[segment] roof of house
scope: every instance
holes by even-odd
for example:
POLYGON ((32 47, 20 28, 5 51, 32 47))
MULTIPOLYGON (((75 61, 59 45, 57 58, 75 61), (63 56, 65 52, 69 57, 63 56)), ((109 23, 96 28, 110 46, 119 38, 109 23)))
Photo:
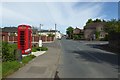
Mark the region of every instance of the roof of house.
POLYGON ((104 26, 105 24, 105 22, 98 22, 96 23, 89 23, 86 27, 85 25, 84 29, 96 29, 96 27, 100 26, 104 26))
POLYGON ((77 30, 82 30, 76 27, 74 30, 79 29, 77 30))
POLYGON ((32 29, 32 33, 35 34, 38 32, 38 29, 32 29))
MULTIPOLYGON (((41 30, 38 32, 57 32, 57 30, 41 30)), ((59 31, 58 30, 58 32, 59 32, 59 31)))
POLYGON ((3 29, 2 27, 2 32, 17 32, 17 27, 4 27, 3 29))
MULTIPOLYGON (((17 34, 17 27, 4 27, 3 29, 2 27, 2 32, 10 32, 11 33, 16 32, 17 34)), ((33 34, 37 33, 38 32, 59 32, 61 31, 53 30, 42 30, 38 31, 37 29, 32 29, 33 34)))

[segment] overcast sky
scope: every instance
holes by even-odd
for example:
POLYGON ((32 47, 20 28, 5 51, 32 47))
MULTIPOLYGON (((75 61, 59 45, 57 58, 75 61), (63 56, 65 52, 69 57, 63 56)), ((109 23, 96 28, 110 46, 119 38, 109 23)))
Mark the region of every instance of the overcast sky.
MULTIPOLYGON (((1 14, 0 19, 2 16, 2 27, 9 26, 16 26, 16 27, 20 24, 28 24, 32 26, 32 25, 38 27, 39 27, 39 24, 43 24, 42 29, 54 29, 54 25, 56 22, 57 26, 57 29, 61 31, 63 33, 65 33, 65 31, 68 26, 77 27, 81 28, 82 29, 86 22, 89 18, 95 19, 97 18, 109 20, 114 18, 117 19, 118 17, 118 2, 110 2, 102 2, 99 0, 100 2, 77 2, 79 1, 72 2, 72 0, 65 2, 54 2, 54 0, 51 1, 53 2, 47 2, 47 0, 44 1, 46 2, 41 2, 34 0, 34 2, 15 2, 10 2, 6 0, 7 1, 2 1, 1 9, 2 7, 2 9, 0 13, 1 14)), ((119 0, 115 0, 117 1, 119 0)))

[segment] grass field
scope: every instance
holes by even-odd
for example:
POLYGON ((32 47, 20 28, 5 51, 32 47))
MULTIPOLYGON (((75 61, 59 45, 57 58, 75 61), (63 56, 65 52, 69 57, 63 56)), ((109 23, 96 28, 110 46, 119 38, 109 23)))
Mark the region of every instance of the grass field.
POLYGON ((28 62, 34 58, 36 57, 34 55, 30 55, 25 57, 22 59, 22 65, 20 62, 16 61, 11 61, 3 62, 2 65, 2 76, 3 78, 11 74, 16 71, 21 67, 28 63, 28 62))

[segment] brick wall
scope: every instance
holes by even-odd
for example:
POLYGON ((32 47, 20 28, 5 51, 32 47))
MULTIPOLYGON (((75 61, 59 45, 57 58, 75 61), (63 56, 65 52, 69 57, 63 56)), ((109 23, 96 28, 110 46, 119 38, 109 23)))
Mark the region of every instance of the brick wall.
MULTIPOLYGON (((2 41, 9 42, 17 42, 17 36, 9 36, 7 32, 3 32, 2 35, 2 41)), ((41 37, 42 41, 45 42, 54 41, 54 37, 42 36, 41 37)), ((32 41, 35 42, 39 42, 40 36, 32 36, 32 41)))

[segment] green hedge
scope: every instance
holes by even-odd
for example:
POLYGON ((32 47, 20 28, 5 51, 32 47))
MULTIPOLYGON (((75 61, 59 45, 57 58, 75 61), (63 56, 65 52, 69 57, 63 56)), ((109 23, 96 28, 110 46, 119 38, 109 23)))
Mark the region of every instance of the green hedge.
POLYGON ((12 61, 16 60, 17 46, 17 44, 10 44, 7 42, 2 42, 2 61, 12 61))
POLYGON ((81 36, 76 34, 77 35, 73 35, 73 39, 76 40, 80 40, 81 38, 81 36))

